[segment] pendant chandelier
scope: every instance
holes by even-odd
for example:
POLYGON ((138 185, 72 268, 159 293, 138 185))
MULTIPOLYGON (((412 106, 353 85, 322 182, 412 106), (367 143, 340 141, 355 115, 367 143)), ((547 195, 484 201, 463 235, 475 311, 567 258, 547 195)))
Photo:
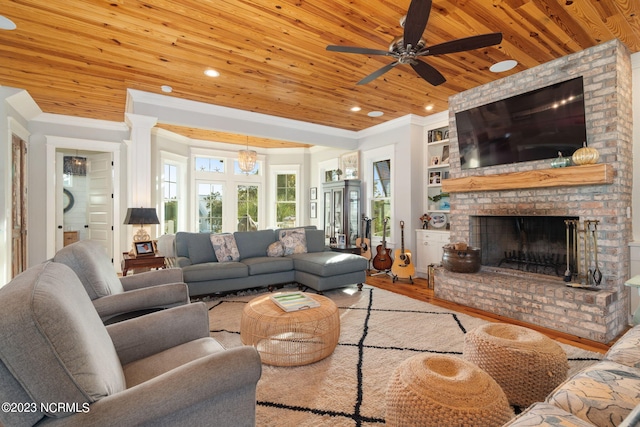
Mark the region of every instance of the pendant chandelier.
POLYGON ((248 137, 247 135, 247 146, 246 150, 240 150, 238 154, 238 162, 240 170, 247 174, 251 172, 255 168, 257 157, 257 152, 254 150, 249 150, 248 137))
POLYGON ((86 172, 87 160, 85 157, 81 157, 76 154, 76 156, 63 156, 63 173, 69 175, 86 176, 86 172))

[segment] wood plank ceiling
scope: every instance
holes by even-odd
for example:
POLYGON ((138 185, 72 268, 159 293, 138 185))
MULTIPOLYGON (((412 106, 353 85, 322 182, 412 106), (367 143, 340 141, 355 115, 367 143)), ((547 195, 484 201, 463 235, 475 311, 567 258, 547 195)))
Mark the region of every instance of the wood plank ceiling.
MULTIPOLYGON (((392 61, 389 57, 348 54, 325 51, 328 44, 357 46, 386 50, 393 39, 403 33, 399 21, 406 12, 411 0, 7 0, 3 0, 0 13, 17 24, 15 31, 0 31, 0 85, 26 89, 44 112, 123 122, 127 87, 160 94, 162 84, 173 87, 171 96, 345 129, 360 130, 410 113, 421 116, 446 110, 448 96, 618 37, 633 52, 640 51, 640 3, 636 0, 435 0, 424 37, 428 45, 489 32, 503 32, 504 38, 499 46, 454 54, 427 57, 427 62, 437 68, 448 80, 436 88, 419 78, 408 65, 401 65, 367 85, 355 86, 360 79, 392 61), (519 65, 509 72, 497 74, 488 71, 492 63, 514 58, 519 65), (216 79, 205 76, 203 72, 211 67, 221 73, 216 79), (383 117, 368 117, 369 111, 383 111, 383 117), (352 106, 362 107, 360 112, 349 111, 352 106)), ((245 138, 202 129, 189 129, 175 122, 158 126, 186 135, 244 144, 245 138)), ((288 147, 287 142, 262 139, 254 145, 288 147)))

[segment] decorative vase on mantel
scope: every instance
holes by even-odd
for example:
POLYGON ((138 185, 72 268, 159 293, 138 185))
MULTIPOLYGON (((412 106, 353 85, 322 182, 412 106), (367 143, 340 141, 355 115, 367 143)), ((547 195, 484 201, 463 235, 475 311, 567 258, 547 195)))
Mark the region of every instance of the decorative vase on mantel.
POLYGON ((571 164, 572 159, 569 157, 563 157, 562 153, 558 151, 558 157, 554 159, 551 163, 551 167, 554 168, 559 168, 564 167, 572 165, 571 164))

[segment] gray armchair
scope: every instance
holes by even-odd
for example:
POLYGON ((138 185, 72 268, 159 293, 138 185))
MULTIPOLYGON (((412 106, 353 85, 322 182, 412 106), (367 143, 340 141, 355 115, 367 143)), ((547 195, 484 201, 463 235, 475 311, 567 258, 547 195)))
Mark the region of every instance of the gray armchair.
POLYGON ((253 426, 255 422, 255 389, 261 374, 260 356, 253 347, 247 346, 226 350, 209 335, 208 315, 204 302, 184 305, 106 326, 102 322, 78 279, 70 268, 62 264, 47 262, 25 271, 0 290, 0 379, 0 401, 10 403, 0 413, 0 423, 9 426, 53 425, 74 426, 205 425, 228 426, 253 426))
POLYGON ((100 243, 89 240, 83 240, 64 247, 55 254, 53 261, 65 264, 71 268, 79 278, 104 323, 111 323, 140 314, 189 303, 188 286, 183 282, 181 269, 166 269, 142 273, 130 276, 118 277, 111 261, 100 243))

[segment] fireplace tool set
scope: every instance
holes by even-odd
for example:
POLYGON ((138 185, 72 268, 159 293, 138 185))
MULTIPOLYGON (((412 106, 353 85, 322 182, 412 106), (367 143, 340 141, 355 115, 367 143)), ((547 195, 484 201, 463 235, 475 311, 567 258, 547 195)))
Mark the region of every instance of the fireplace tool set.
POLYGON ((599 220, 585 220, 583 221, 573 220, 565 220, 567 253, 564 280, 568 286, 577 287, 592 288, 592 285, 599 286, 601 283, 603 275, 599 267, 598 258, 597 227, 599 220))

